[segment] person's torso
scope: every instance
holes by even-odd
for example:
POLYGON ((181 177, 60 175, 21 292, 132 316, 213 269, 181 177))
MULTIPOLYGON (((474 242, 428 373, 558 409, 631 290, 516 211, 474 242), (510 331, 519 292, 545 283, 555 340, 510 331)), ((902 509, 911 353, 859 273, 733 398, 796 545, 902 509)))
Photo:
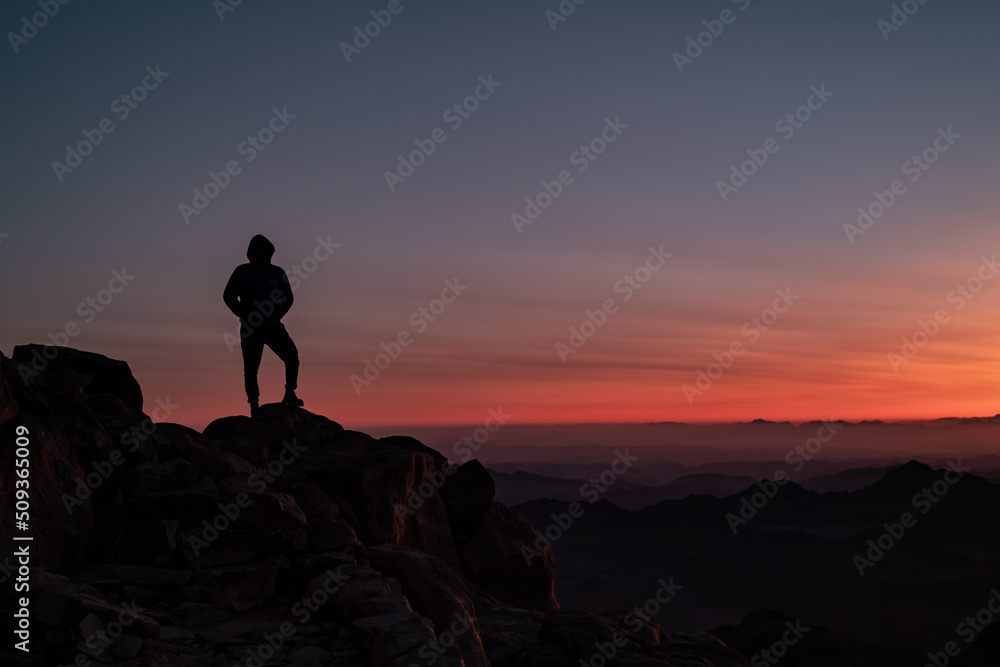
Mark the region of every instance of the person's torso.
POLYGON ((271 300, 276 303, 282 302, 285 285, 284 274, 282 270, 274 264, 262 267, 244 263, 241 267, 239 279, 239 295, 242 303, 251 305, 255 302, 271 300))

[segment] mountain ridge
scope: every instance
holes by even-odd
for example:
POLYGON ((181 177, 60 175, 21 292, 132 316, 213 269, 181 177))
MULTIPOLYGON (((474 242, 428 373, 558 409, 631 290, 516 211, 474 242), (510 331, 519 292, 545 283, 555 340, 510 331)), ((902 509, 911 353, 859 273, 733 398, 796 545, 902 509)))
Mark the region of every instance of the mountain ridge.
MULTIPOLYGON (((620 638, 619 658, 669 666, 683 658, 718 667, 745 667, 744 659, 710 634, 661 632, 659 624, 560 608, 555 596, 552 548, 543 548, 528 560, 522 553, 538 539, 531 522, 494 500, 493 478, 476 459, 451 467, 439 452, 408 436, 370 437, 303 409, 273 404, 262 406, 260 418, 221 417, 200 432, 144 414, 142 391, 125 362, 70 348, 18 345, 10 359, 0 354, 0 442, 24 438, 30 451, 32 563, 31 662, 8 646, 0 650, 1 659, 19 664, 81 663, 95 659, 128 666, 151 664, 196 667, 238 664, 381 666, 437 663, 473 667, 573 663, 593 657, 597 643, 620 638)), ((0 488, 14 488, 14 447, 0 447, 0 488)), ((13 552, 13 505, 0 506, 0 533, 6 554, 13 552)), ((16 603, 10 586, 0 589, 0 608, 13 609, 16 603)))

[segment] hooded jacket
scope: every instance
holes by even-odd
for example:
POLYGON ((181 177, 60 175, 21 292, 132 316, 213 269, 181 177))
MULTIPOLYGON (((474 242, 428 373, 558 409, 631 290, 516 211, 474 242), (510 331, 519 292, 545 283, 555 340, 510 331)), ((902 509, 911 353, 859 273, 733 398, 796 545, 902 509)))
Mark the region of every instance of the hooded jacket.
POLYGON ((273 245, 266 237, 258 234, 251 239, 247 252, 249 263, 239 265, 232 274, 225 288, 223 296, 226 305, 241 321, 250 325, 252 329, 262 324, 269 325, 278 324, 291 307, 293 298, 287 275, 281 268, 270 263, 275 249, 273 245), (252 316, 255 312, 260 314, 261 319, 252 316))

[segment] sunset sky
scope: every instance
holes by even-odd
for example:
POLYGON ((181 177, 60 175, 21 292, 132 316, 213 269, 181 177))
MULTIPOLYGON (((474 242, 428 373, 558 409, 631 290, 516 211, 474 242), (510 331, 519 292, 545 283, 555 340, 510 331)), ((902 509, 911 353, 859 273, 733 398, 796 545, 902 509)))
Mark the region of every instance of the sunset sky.
MULTIPOLYGON (((0 348, 8 357, 16 344, 44 343, 74 321, 80 328, 68 345, 128 361, 151 408, 159 397, 180 406, 170 420, 200 428, 218 416, 247 413, 239 349, 225 340, 237 324, 222 302, 222 290, 254 234, 263 233, 278 247, 273 262, 302 276, 286 323, 302 358, 299 394, 310 409, 351 427, 480 423, 499 405, 519 423, 935 418, 1000 413, 1000 280, 991 258, 1000 254, 1000 42, 996 38, 1000 6, 986 0, 930 0, 891 32, 893 3, 856 0, 833 3, 758 0, 586 2, 557 22, 558 2, 459 2, 391 2, 245 1, 220 14, 221 1, 69 3, 32 31, 38 1, 15 0, 2 7, 5 106, 0 229, 0 348), (350 380, 404 331, 414 341, 359 394, 350 380), (557 348, 610 298, 615 301, 602 326, 563 362, 557 348), (439 128, 444 138, 403 183, 385 176, 439 128), (744 352, 698 396, 684 391, 736 342, 744 352), (135 278, 88 322, 87 306, 122 268, 135 278), (424 328, 419 315, 455 279, 466 289, 424 328), (58 168, 86 131, 102 140, 71 172, 58 168), (768 158, 735 192, 719 188, 751 154, 768 158), (195 216, 181 211, 212 178, 230 182, 195 216), (529 225, 512 222, 545 188, 561 194, 529 225), (895 202, 860 235, 844 230, 878 199, 895 202), (373 14, 392 18, 364 48, 346 49, 373 14), (921 326, 936 332, 906 362, 889 363, 921 326), (259 151, 240 143, 269 125, 283 128, 259 151), (132 109, 119 99, 147 81, 132 109), (478 92, 462 115, 445 111, 478 92), (640 290, 618 282, 638 271, 640 290), (774 321, 755 335, 751 317, 774 321), (934 164, 913 165, 927 148, 934 164), (232 160, 240 173, 219 178, 232 160), (115 130, 94 134, 106 117, 115 130)), ((262 401, 281 399, 281 362, 266 350, 261 375, 262 401)))

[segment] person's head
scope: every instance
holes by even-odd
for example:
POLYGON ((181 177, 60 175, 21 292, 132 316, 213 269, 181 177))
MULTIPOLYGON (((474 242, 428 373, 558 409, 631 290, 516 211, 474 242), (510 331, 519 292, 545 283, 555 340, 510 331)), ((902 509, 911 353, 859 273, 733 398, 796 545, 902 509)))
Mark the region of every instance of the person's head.
POLYGON ((251 264, 255 265, 264 266, 269 265, 275 250, 274 246, 267 238, 259 234, 254 236, 251 240, 246 254, 251 264))

